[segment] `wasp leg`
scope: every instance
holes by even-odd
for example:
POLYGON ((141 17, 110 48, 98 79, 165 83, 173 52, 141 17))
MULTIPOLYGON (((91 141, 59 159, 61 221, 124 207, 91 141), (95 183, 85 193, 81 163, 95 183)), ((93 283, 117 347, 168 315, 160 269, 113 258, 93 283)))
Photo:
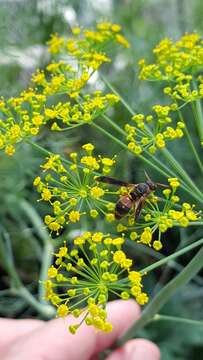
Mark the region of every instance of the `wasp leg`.
POLYGON ((146 198, 146 196, 142 196, 142 198, 141 196, 139 200, 138 200, 136 205, 137 205, 135 209, 135 220, 138 220, 140 216, 142 210, 144 206, 146 198))

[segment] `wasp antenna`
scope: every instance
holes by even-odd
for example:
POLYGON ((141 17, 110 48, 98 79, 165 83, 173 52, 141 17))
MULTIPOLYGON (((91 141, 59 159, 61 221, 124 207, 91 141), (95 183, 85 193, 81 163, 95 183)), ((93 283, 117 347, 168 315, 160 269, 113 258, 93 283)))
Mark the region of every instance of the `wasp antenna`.
POLYGON ((170 188, 170 186, 160 183, 156 183, 157 186, 168 189, 170 188))
POLYGON ((146 171, 144 169, 144 173, 148 181, 152 182, 152 181, 146 171))

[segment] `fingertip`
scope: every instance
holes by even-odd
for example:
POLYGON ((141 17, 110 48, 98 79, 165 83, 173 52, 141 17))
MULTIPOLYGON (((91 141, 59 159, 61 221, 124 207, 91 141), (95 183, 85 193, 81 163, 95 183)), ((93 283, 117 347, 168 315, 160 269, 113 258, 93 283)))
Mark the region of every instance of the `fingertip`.
POLYGON ((140 360, 160 360, 160 351, 156 344, 155 344, 149 340, 141 339, 134 339, 129 341, 124 345, 124 346, 115 350, 107 359, 108 360, 135 360, 133 359, 140 360))
POLYGON ((107 306, 107 318, 109 322, 115 323, 118 318, 120 322, 122 318, 126 319, 126 327, 128 328, 131 324, 132 323, 140 317, 141 309, 140 311, 140 306, 132 299, 128 300, 116 300, 108 303, 107 306))
POLYGON ((140 317, 140 308, 138 304, 133 300, 123 301, 125 300, 114 300, 116 301, 109 302, 107 306, 107 315, 108 313, 107 319, 113 326, 113 331, 107 334, 100 332, 97 333, 96 338, 95 348, 97 351, 101 351, 106 348, 113 344, 117 338, 121 336, 132 324, 134 322, 140 317))
POLYGON ((138 338, 140 339, 137 339, 129 341, 126 345, 128 349, 131 353, 136 355, 136 359, 139 360, 144 360, 142 359, 149 360, 159 360, 160 358, 160 351, 157 345, 151 341, 146 339, 138 338))

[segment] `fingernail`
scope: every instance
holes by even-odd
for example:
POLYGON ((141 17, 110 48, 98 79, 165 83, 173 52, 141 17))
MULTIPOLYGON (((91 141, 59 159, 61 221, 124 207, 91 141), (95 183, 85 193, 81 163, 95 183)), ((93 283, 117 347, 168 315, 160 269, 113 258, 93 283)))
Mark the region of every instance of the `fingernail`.
POLYGON ((142 339, 137 339, 129 342, 126 346, 125 350, 127 350, 125 355, 125 359, 128 360, 135 360, 133 359, 140 360, 159 360, 160 358, 160 353, 158 347, 150 341, 142 339))

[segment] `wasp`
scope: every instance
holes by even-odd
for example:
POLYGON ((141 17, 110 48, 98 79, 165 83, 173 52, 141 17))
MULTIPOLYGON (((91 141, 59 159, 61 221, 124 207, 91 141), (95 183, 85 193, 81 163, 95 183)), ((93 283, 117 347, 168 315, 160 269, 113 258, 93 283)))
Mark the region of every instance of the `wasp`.
POLYGON ((168 186, 163 184, 158 183, 154 183, 145 171, 146 180, 145 182, 136 184, 130 183, 124 181, 109 177, 103 176, 96 177, 96 181, 112 184, 116 186, 125 187, 128 189, 128 192, 120 197, 116 204, 115 209, 115 218, 119 220, 120 219, 129 213, 129 211, 133 208, 135 220, 138 220, 144 206, 146 200, 150 194, 152 192, 156 190, 158 186, 168 188, 168 186))

